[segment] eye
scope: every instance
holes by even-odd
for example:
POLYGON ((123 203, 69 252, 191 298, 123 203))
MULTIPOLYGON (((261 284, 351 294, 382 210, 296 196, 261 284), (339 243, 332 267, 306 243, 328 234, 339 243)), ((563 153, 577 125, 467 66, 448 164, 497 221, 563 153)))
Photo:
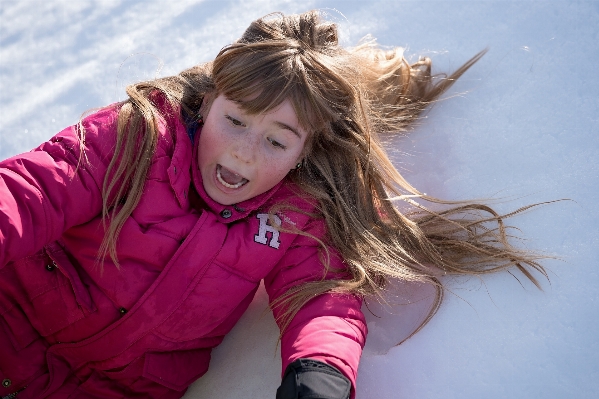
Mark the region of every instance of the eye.
POLYGON ((225 115, 226 119, 228 119, 231 124, 235 126, 245 126, 242 122, 237 119, 234 118, 229 115, 225 115))
POLYGON ((286 149, 287 147, 279 142, 271 138, 266 139, 269 141, 272 146, 277 148, 286 149))

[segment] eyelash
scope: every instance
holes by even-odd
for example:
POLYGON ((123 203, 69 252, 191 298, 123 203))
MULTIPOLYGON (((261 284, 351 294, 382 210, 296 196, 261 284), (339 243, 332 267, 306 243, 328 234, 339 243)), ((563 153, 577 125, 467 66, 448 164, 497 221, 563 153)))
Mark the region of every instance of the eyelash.
MULTIPOLYGON (((267 139, 269 142, 273 147, 278 148, 285 150, 287 147, 284 145, 273 139, 269 138, 267 139)), ((228 115, 226 115, 226 117, 233 126, 245 126, 242 122, 228 115)))
POLYGON ((268 140, 273 147, 279 148, 285 150, 287 147, 284 145, 280 143, 273 139, 269 138, 268 139, 268 140))
POLYGON ((228 115, 226 115, 226 117, 232 125, 237 126, 244 126, 244 124, 240 121, 228 115))

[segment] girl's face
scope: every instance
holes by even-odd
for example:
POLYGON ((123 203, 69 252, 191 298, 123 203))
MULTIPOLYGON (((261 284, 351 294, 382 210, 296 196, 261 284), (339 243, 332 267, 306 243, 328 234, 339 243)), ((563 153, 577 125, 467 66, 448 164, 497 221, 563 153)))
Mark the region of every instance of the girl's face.
POLYGON ((218 203, 225 205, 232 205, 254 197, 267 191, 276 185, 300 162, 308 133, 300 127, 297 117, 290 102, 286 100, 278 107, 265 114, 247 115, 236 103, 219 94, 211 104, 208 114, 204 116, 204 125, 199 139, 198 162, 203 181, 204 188, 209 196, 218 203))

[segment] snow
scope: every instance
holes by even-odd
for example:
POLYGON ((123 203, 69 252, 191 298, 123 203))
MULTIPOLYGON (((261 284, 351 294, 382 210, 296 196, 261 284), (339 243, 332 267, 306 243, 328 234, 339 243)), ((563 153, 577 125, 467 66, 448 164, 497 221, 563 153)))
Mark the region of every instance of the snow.
MULTIPOLYGON (((507 274, 452 281, 447 300, 435 318, 421 332, 400 346, 395 346, 422 317, 429 297, 414 287, 402 291, 393 302, 417 301, 412 305, 394 307, 394 315, 374 304, 366 311, 371 332, 359 369, 357 399, 434 398, 594 398, 599 390, 599 212, 596 205, 599 195, 599 79, 596 72, 599 55, 599 1, 304 1, 264 0, 226 1, 0 1, 0 158, 5 158, 34 147, 64 127, 76 122, 83 111, 123 99, 126 83, 158 76, 166 76, 213 57, 221 47, 237 38, 250 21, 272 11, 299 12, 314 8, 325 9, 340 25, 344 43, 351 44, 369 32, 383 45, 403 45, 414 58, 421 54, 432 57, 436 72, 450 71, 484 48, 491 51, 453 87, 446 101, 439 102, 408 138, 392 140, 392 156, 409 181, 425 193, 449 199, 494 198, 497 209, 506 212, 527 204, 566 198, 571 199, 535 209, 513 219, 527 240, 522 244, 562 258, 545 262, 550 271, 550 282, 543 281, 544 292, 507 274)), ((260 291, 247 313, 214 354, 210 371, 190 388, 185 399, 272 397, 279 382, 280 362, 276 344, 278 332, 267 307, 264 291, 260 291)))

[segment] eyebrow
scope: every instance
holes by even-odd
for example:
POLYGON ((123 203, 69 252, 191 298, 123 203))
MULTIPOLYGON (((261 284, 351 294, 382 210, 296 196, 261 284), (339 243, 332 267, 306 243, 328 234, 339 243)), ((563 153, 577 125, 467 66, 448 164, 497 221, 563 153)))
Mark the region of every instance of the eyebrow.
POLYGON ((302 137, 300 133, 297 130, 286 124, 278 121, 273 122, 279 127, 290 131, 296 135, 299 139, 302 139, 302 137))

